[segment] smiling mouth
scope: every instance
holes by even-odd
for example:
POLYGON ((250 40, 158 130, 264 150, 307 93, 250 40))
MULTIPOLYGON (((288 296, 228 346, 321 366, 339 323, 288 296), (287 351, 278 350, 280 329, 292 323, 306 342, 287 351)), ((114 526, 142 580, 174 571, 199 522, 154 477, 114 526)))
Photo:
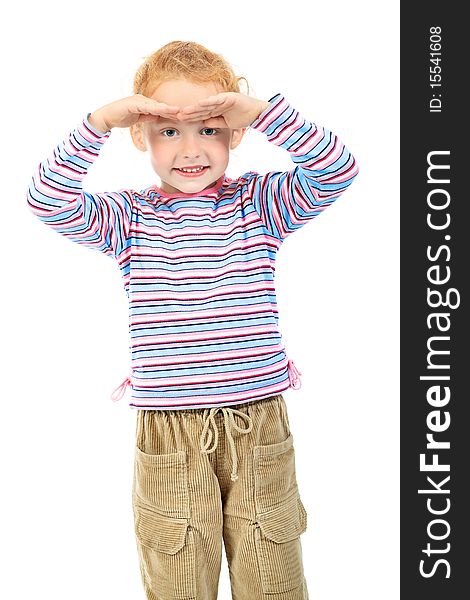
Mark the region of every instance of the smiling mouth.
POLYGON ((200 170, 203 168, 207 168, 207 165, 198 165, 194 166, 190 166, 179 168, 175 168, 178 170, 188 170, 192 171, 196 170, 200 170))
POLYGON ((196 176, 201 174, 205 172, 209 167, 207 166, 200 166, 202 167, 190 168, 183 169, 181 168, 176 168, 175 170, 179 173, 185 176, 196 176))

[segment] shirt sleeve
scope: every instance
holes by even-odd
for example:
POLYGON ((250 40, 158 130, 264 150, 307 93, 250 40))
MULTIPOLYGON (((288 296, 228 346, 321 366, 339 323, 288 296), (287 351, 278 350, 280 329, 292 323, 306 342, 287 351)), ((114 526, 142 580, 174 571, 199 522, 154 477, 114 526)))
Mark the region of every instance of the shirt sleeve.
POLYGON ((285 172, 272 172, 262 175, 251 171, 245 175, 248 188, 248 195, 262 221, 270 234, 282 242, 288 235, 298 229, 332 205, 351 184, 359 171, 355 158, 333 132, 304 118, 295 108, 291 106, 282 94, 278 93, 269 100, 270 106, 265 109, 251 125, 252 128, 264 133, 269 141, 287 150, 296 166, 292 170, 285 172))
POLYGON ((27 200, 30 210, 44 223, 60 234, 75 242, 115 258, 123 251, 130 227, 133 199, 132 193, 128 190, 93 194, 83 191, 82 182, 90 166, 97 158, 102 147, 112 131, 102 132, 94 128, 88 120, 91 112, 79 124, 54 150, 50 157, 40 163, 30 182, 27 192, 27 200))

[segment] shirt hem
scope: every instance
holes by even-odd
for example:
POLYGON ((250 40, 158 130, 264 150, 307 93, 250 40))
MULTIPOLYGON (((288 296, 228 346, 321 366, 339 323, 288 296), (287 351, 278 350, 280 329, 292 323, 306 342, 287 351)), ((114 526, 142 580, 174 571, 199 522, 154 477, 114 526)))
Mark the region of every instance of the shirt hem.
POLYGON ((242 400, 238 399, 238 400, 224 402, 219 401, 210 403, 204 403, 196 404, 196 403, 189 405, 187 404, 178 406, 176 405, 160 405, 156 404, 148 405, 138 405, 132 402, 129 403, 129 407, 134 410, 171 410, 188 411, 199 409, 221 408, 221 407, 247 403, 265 399, 274 396, 278 395, 282 392, 292 387, 288 381, 288 385, 279 390, 278 390, 262 395, 258 398, 250 397, 242 400))

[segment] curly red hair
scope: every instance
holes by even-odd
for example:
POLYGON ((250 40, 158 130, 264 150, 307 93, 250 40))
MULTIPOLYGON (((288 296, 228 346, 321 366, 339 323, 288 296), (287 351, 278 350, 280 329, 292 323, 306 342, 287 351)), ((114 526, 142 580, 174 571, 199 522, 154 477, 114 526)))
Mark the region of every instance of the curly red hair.
POLYGON ((146 58, 135 74, 133 85, 133 94, 140 94, 150 97, 159 84, 172 79, 186 79, 196 84, 215 83, 224 92, 240 92, 240 81, 244 80, 249 91, 249 86, 245 77, 236 76, 231 66, 221 54, 214 53, 205 47, 195 42, 176 40, 168 43, 146 58))

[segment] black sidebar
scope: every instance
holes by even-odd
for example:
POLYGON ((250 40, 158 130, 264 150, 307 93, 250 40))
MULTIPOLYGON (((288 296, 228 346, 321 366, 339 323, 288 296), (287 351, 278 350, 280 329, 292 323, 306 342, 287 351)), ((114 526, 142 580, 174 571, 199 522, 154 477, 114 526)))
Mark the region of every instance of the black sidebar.
POLYGON ((470 192, 465 181, 470 182, 469 118, 470 104, 466 96, 469 77, 469 26, 463 15, 463 3, 430 1, 419 3, 401 2, 400 95, 401 137, 401 248, 400 257, 401 279, 401 504, 401 600, 460 600, 470 597, 470 537, 469 533, 470 443, 469 394, 467 379, 470 375, 469 247, 470 239, 470 192))

